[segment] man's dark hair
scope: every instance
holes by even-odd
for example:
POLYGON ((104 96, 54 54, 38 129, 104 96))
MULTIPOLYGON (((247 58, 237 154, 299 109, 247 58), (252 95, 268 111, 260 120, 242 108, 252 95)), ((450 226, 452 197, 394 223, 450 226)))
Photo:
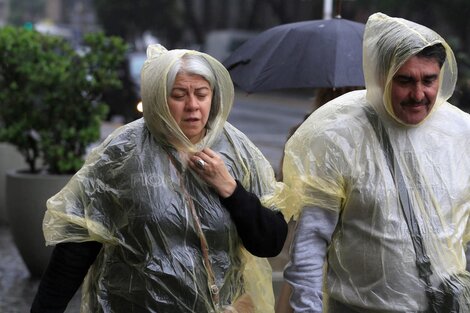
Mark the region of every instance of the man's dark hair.
POLYGON ((416 56, 420 57, 429 58, 435 59, 439 64, 441 68, 444 62, 445 62, 446 56, 446 51, 443 45, 439 43, 437 44, 433 45, 425 48, 416 54, 416 56))

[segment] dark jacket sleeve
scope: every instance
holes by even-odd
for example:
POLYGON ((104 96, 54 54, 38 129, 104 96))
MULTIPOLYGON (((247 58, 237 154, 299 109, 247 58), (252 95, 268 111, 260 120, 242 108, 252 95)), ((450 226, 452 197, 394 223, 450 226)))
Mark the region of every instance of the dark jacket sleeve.
POLYGON ((47 268, 41 279, 37 292, 32 304, 30 313, 60 313, 64 312, 69 302, 76 292, 82 283, 87 273, 90 266, 92 265, 101 249, 102 244, 97 242, 85 242, 83 243, 65 243, 57 244, 53 250, 52 255, 47 268))
POLYGON ((237 231, 246 249, 255 256, 262 257, 274 257, 280 253, 286 239, 288 228, 282 213, 271 210, 261 205, 259 198, 256 195, 245 190, 239 181, 237 181, 237 186, 233 194, 227 198, 220 198, 223 205, 230 212, 232 219, 236 225, 237 231))

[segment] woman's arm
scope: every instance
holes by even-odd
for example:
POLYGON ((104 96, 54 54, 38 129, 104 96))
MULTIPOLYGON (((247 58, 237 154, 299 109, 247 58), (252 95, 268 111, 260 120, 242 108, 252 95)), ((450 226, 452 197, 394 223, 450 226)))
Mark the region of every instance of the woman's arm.
POLYGON ((287 234, 287 224, 284 219, 282 213, 274 211, 262 206, 259 199, 256 195, 245 190, 243 186, 231 176, 222 158, 215 152, 208 148, 204 148, 203 150, 194 154, 189 160, 190 167, 216 191, 222 203, 229 212, 237 228, 238 233, 246 249, 254 255, 261 257, 273 257, 279 254, 283 247, 287 234))
POLYGON ((91 265, 95 260, 101 249, 102 244, 97 242, 85 242, 83 243, 61 243, 56 245, 53 251, 47 268, 41 279, 38 289, 31 308, 31 313, 60 313, 64 312, 69 302, 76 292, 82 283, 91 265))
POLYGON ((236 187, 233 193, 228 197, 224 198, 220 197, 221 202, 230 213, 233 220, 237 228, 238 233, 246 249, 254 255, 261 257, 273 257, 279 254, 282 249, 287 236, 288 227, 282 213, 271 210, 261 205, 259 198, 254 194, 246 191, 240 182, 236 181, 236 187))

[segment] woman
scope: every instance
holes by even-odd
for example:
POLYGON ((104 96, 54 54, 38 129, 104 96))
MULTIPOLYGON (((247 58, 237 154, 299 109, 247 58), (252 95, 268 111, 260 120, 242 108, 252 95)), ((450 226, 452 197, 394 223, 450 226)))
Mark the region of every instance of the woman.
POLYGON ((273 312, 273 300, 270 270, 266 260, 252 256, 273 257, 281 251, 287 232, 287 226, 281 213, 262 206, 259 199, 272 194, 276 184, 272 168, 256 147, 242 133, 226 122, 233 100, 233 85, 225 68, 213 58, 200 52, 185 50, 167 50, 159 45, 151 45, 147 52, 148 57, 141 72, 144 117, 117 130, 88 157, 84 166, 60 192, 49 200, 44 222, 46 242, 56 246, 30 312, 62 312, 85 276, 81 312, 273 312))

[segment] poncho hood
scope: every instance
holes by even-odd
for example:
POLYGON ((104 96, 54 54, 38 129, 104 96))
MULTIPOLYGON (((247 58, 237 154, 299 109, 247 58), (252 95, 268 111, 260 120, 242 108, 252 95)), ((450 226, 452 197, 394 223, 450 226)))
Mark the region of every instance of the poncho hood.
POLYGON ((141 73, 141 89, 144 119, 146 124, 154 138, 162 144, 175 146, 179 151, 186 152, 193 152, 201 150, 205 147, 210 147, 219 136, 227 119, 233 103, 234 95, 234 88, 229 73, 221 63, 207 54, 192 50, 177 49, 169 51, 162 46, 158 44, 149 46, 147 50, 147 59, 144 64, 141 73), (173 64, 185 54, 190 54, 201 55, 210 65, 214 72, 216 80, 216 86, 213 87, 213 107, 218 106, 218 113, 213 121, 203 140, 195 145, 186 137, 172 116, 169 110, 167 98, 167 79, 168 73, 173 64))
MULTIPOLYGON (((439 43, 444 46, 447 56, 441 70, 439 90, 436 101, 428 117, 441 105, 449 99, 453 94, 457 78, 457 66, 455 57, 450 47, 442 37, 432 30, 426 27, 401 18, 390 17, 382 13, 377 13, 370 16, 365 27, 363 46, 363 67, 367 92, 367 99, 381 115, 386 113, 401 124, 407 125, 397 117, 393 110, 391 100, 391 92, 392 78, 401 66, 411 57, 425 48, 439 43)), ((427 118, 420 123, 424 122, 427 118)))

